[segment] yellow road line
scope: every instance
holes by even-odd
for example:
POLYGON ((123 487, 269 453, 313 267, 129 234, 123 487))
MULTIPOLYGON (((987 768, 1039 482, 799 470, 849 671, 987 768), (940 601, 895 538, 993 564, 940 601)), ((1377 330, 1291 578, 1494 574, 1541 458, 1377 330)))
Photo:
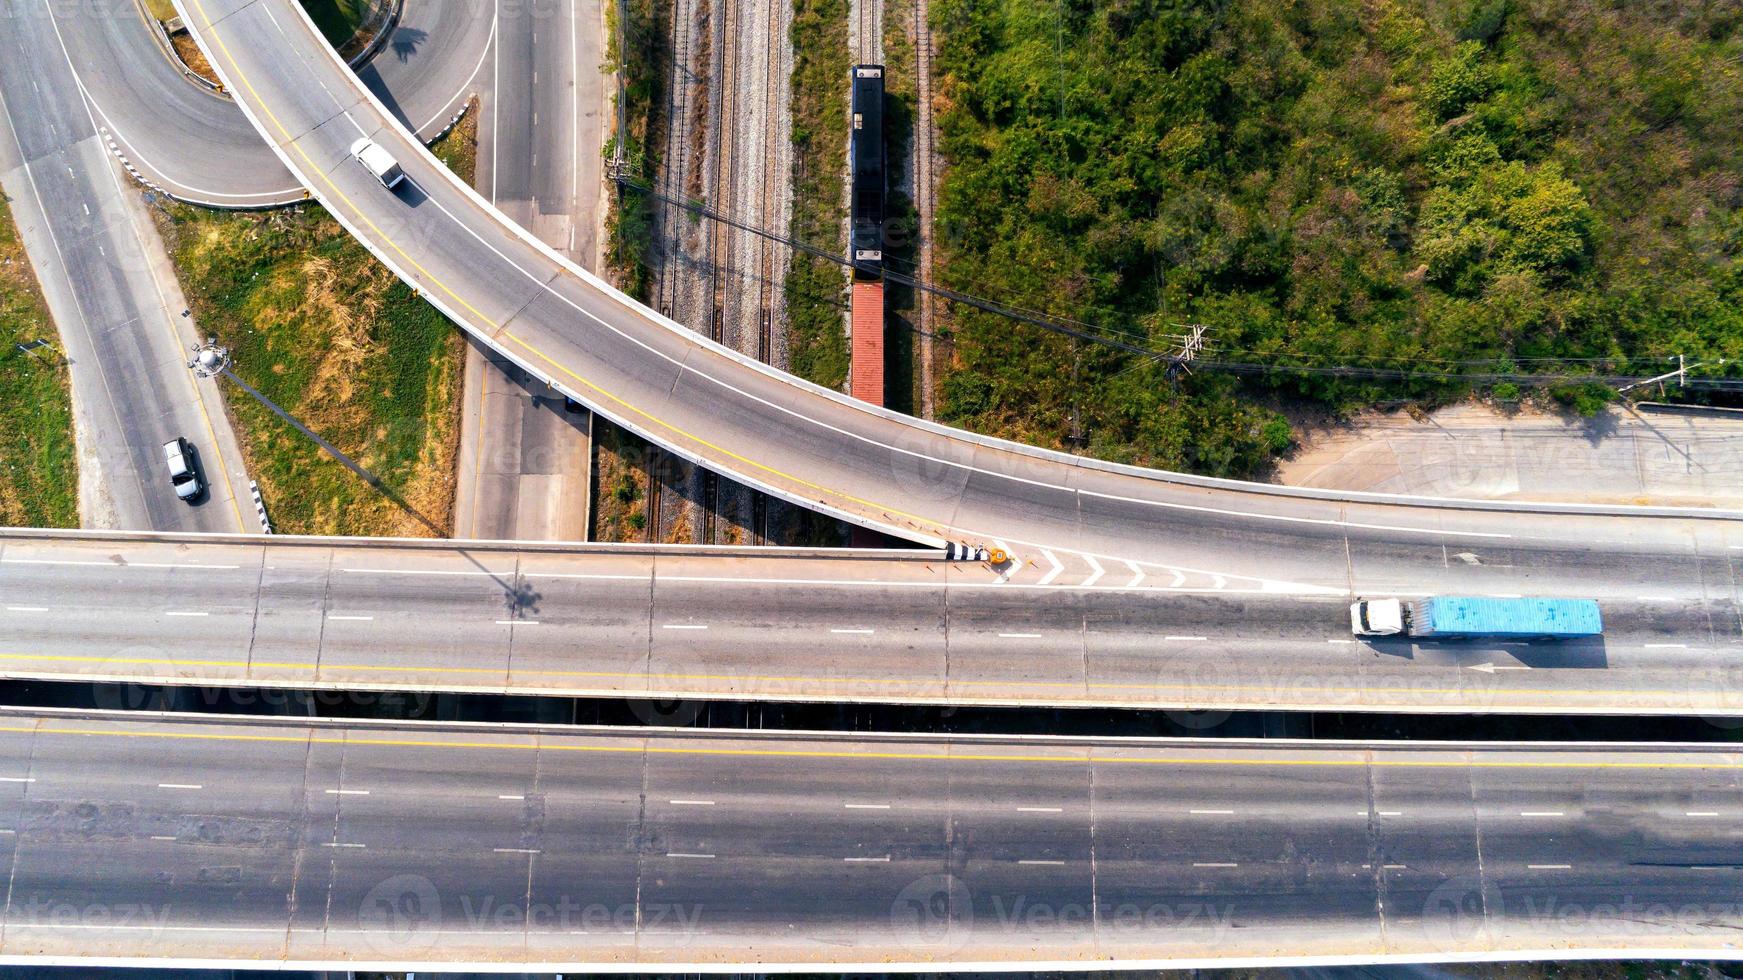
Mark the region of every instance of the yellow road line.
MULTIPOLYGON (((548 734, 534 740, 501 742, 405 738, 377 738, 352 734, 325 736, 310 728, 305 735, 276 735, 54 727, 47 718, 34 725, 0 725, 0 733, 195 741, 451 749, 472 749, 753 758, 793 758, 932 762, 1105 763, 1149 765, 1260 767, 1356 767, 1434 769, 1510 769, 1743 770, 1743 761, 1720 759, 1711 762, 1530 760, 1513 761, 1470 759, 1389 759, 1374 756, 1372 749, 1356 748, 1333 750, 1348 753, 1349 758, 1215 758, 1191 756, 1095 755, 1093 745, 1073 754, 1008 754, 968 751, 864 751, 852 749, 791 749, 679 747, 648 744, 615 745, 550 743, 548 734)), ((648 743, 661 736, 626 735, 631 742, 648 743)), ((554 736, 566 740, 587 736, 554 736)), ((1468 749, 1443 750, 1469 753, 1468 749)))
MULTIPOLYGON (((1035 688, 1108 690, 1267 693, 1284 686, 1317 694, 1357 694, 1397 696, 1404 705, 1419 697, 1456 697, 1473 693, 1473 688, 1368 688, 1353 686, 1326 686, 1306 688, 1281 682, 1277 685, 1042 681, 1007 679, 971 679, 839 677, 804 675, 715 674, 658 672, 555 670, 515 667, 509 675, 633 679, 675 681, 727 681, 751 684, 835 684, 1035 688)), ((178 667, 295 670, 323 673, 335 672, 504 675, 504 669, 433 665, 394 665, 174 659, 64 655, 0 654, 0 661, 178 667)), ((1474 693, 1498 697, 1536 696, 1609 698, 1619 692, 1588 689, 1476 689, 1474 693)), ((1642 698, 1688 696, 1687 690, 1634 689, 1619 693, 1642 698)), ((627 687, 619 693, 630 695, 642 693, 627 687)), ((228 681, 236 678, 210 678, 214 681, 228 681)))
MULTIPOLYGON (((470 312, 483 324, 536 355, 548 365, 607 400, 673 434, 765 473, 832 497, 875 509, 883 513, 913 520, 942 534, 944 530, 927 518, 911 514, 808 481, 740 455, 690 433, 678 426, 632 405, 560 363, 512 333, 470 304, 444 282, 427 270, 369 219, 360 208, 332 183, 261 97, 228 49, 200 0, 188 0, 206 23, 206 31, 254 102, 283 136, 284 145, 293 150, 305 161, 309 173, 320 180, 332 194, 421 275, 470 312)), ((548 285, 540 284, 540 289, 548 289, 548 285)))
POLYGON ((942 535, 944 529, 936 527, 930 519, 912 514, 811 482, 750 459, 691 433, 646 412, 626 402, 571 370, 531 344, 505 329, 501 335, 521 346, 561 373, 618 405, 625 411, 638 415, 686 439, 751 468, 823 494, 872 508, 883 513, 910 519, 932 527, 942 535))

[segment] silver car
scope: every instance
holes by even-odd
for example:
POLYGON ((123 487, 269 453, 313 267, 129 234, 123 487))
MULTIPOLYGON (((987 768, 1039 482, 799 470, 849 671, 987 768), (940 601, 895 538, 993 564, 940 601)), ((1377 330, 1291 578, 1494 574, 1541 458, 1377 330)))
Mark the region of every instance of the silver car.
POLYGON ((178 437, 164 444, 163 448, 172 486, 177 496, 190 504, 200 497, 205 488, 204 482, 195 468, 193 448, 184 438, 178 437))

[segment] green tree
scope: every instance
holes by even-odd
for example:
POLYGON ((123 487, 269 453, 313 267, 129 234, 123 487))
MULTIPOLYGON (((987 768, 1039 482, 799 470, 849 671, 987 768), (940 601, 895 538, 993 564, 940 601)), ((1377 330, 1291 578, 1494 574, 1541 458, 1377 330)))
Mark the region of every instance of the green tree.
POLYGON ((1499 275, 1522 272, 1543 276, 1566 271, 1579 265, 1588 255, 1593 216, 1585 195, 1552 160, 1531 168, 1519 161, 1503 161, 1488 139, 1478 136, 1461 139, 1447 154, 1438 170, 1444 182, 1432 188, 1424 199, 1419 220, 1418 251, 1431 279, 1465 295, 1477 294, 1499 275))
POLYGON ((1483 46, 1479 41, 1466 41, 1457 45, 1452 54, 1437 65, 1424 88, 1427 106, 1439 120, 1452 119, 1474 104, 1486 98, 1495 90, 1497 83, 1494 69, 1487 63, 1483 46))

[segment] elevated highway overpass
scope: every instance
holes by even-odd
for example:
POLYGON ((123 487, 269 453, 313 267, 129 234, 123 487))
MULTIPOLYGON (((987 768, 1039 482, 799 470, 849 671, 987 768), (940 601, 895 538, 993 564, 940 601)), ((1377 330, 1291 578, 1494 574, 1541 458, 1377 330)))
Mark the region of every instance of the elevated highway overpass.
POLYGON ((1563 553, 1534 566, 1453 563, 1421 569, 1410 578, 1363 577, 1357 584, 1370 595, 1423 590, 1508 594, 1569 592, 1600 597, 1609 632, 1600 640, 1546 644, 1359 641, 1350 635, 1341 576, 1300 568, 1300 580, 1253 580, 1144 565, 1095 572, 1028 568, 1010 576, 980 564, 943 562, 937 552, 787 551, 9 531, 0 536, 0 677, 217 686, 488 692, 577 696, 1148 708, 1743 716, 1743 644, 1733 560, 1660 569, 1656 557, 1563 553))
POLYGON ((1596 956, 1737 959, 1743 804, 1737 753, 1713 746, 1598 746, 881 737, 291 722, 37 713, 0 710, 0 861, 8 873, 0 963, 52 962, 499 970, 777 968, 867 969, 1108 967, 1596 956))
POLYGON ((1424 568, 1464 562, 1529 565, 1554 548, 1584 548, 1593 556, 1626 553, 1656 556, 1661 567, 1703 577, 1724 567, 1742 541, 1735 512, 1465 504, 1363 495, 1332 495, 1194 478, 1084 460, 919 422, 797 381, 700 338, 566 262, 462 185, 404 130, 315 33, 295 0, 179 0, 187 21, 242 108, 292 172, 372 252, 452 319, 504 356, 627 428, 697 463, 785 499, 921 542, 1003 543, 1029 568, 1046 567, 1047 555, 1086 567, 1146 561, 1258 581, 1306 566, 1344 575, 1346 583, 1379 576, 1408 582, 1424 568), (362 135, 388 146, 411 178, 398 194, 385 189, 349 157, 349 147, 362 135))

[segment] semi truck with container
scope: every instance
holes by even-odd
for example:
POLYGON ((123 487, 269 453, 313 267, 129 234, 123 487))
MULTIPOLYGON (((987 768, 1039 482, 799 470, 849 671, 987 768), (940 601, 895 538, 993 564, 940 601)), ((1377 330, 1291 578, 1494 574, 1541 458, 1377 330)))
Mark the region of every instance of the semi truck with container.
POLYGON ((1515 598, 1438 596, 1417 599, 1360 598, 1350 606, 1351 627, 1355 635, 1376 637, 1399 636, 1426 639, 1453 640, 1481 638, 1538 640, 1558 640, 1601 635, 1602 627, 1601 614, 1596 600, 1567 598, 1515 598))

